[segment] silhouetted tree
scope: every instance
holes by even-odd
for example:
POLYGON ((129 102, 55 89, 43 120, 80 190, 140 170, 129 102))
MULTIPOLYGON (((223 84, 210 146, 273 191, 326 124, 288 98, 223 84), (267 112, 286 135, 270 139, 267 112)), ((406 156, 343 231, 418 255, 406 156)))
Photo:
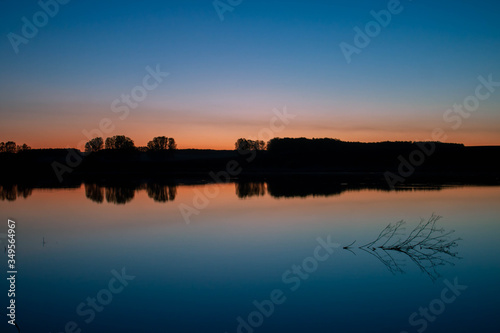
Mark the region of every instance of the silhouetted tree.
POLYGON ((147 145, 148 149, 151 150, 166 150, 168 147, 168 138, 164 136, 160 136, 158 137, 154 137, 153 140, 149 141, 147 145))
POLYGON ((261 140, 251 140, 243 138, 241 138, 236 141, 235 146, 236 150, 264 150, 265 148, 265 142, 261 140))
POLYGON ((147 146, 149 150, 154 150, 152 151, 159 150, 164 150, 168 149, 171 150, 175 150, 177 147, 176 143, 174 138, 170 138, 163 136, 159 136, 148 142, 147 146))
POLYGON ((115 141, 114 137, 108 137, 107 139, 106 137, 105 144, 105 149, 114 149, 115 145, 114 143, 115 141))
POLYGON ((255 140, 257 141, 253 141, 253 143, 255 150, 264 150, 266 147, 266 145, 264 141, 262 140, 255 140))
POLYGON ((100 137, 95 137, 87 142, 85 145, 85 151, 88 152, 95 152, 101 150, 103 147, 103 139, 100 137))
POLYGON ((16 143, 12 141, 8 141, 7 143, 1 142, 0 143, 0 152, 5 152, 14 153, 29 150, 32 148, 26 144, 20 145, 16 145, 16 143))
POLYGON ((24 143, 22 146, 17 145, 19 146, 17 146, 17 150, 18 152, 23 151, 31 150, 31 147, 24 143))
POLYGON ((14 153, 16 153, 17 149, 16 143, 12 141, 9 141, 5 143, 5 152, 14 153))
POLYGON ((168 141, 168 149, 171 150, 175 150, 177 149, 177 145, 174 138, 169 138, 168 141))
POLYGON ((281 139, 279 138, 272 138, 274 139, 270 139, 267 143, 267 150, 270 151, 276 150, 277 146, 279 143, 281 139))
POLYGON ((249 145, 248 140, 243 138, 239 138, 236 142, 235 145, 235 149, 238 150, 249 150, 249 145))
POLYGON ((133 149, 135 148, 134 141, 128 137, 127 137, 123 135, 116 135, 118 136, 108 137, 105 142, 105 148, 108 149, 126 150, 133 149))

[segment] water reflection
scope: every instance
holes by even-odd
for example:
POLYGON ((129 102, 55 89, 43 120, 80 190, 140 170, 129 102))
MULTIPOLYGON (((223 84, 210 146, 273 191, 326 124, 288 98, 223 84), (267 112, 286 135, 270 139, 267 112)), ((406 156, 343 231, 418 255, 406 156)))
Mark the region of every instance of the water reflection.
POLYGON ((104 200, 104 188, 96 184, 85 184, 85 193, 87 198, 93 201, 98 203, 102 203, 104 200))
POLYGON ((32 188, 29 188, 18 185, 0 185, 0 200, 14 201, 18 198, 25 198, 29 197, 32 193, 32 188))
POLYGON ((169 184, 165 185, 155 183, 151 183, 135 185, 120 186, 118 185, 101 185, 93 183, 85 184, 85 193, 87 198, 98 203, 103 203, 105 198, 107 203, 121 204, 125 204, 132 201, 137 191, 146 190, 149 197, 158 202, 174 201, 177 193, 177 186, 169 184))
MULTIPOLYGON (((356 182, 346 182, 342 180, 327 178, 301 178, 277 178, 255 181, 248 181, 240 180, 234 183, 236 196, 243 199, 268 195, 275 198, 286 198, 316 196, 322 196, 326 197, 340 194, 347 191, 357 191, 365 189, 376 189, 384 191, 405 191, 440 190, 446 185, 427 185, 409 186, 390 189, 384 184, 356 182)), ((165 203, 175 200, 177 193, 177 184, 173 180, 166 183, 148 181, 114 182, 110 183, 104 182, 84 182, 85 194, 87 198, 96 203, 102 203, 127 204, 134 199, 136 192, 145 190, 150 198, 156 202, 165 203)), ((18 198, 26 198, 32 194, 33 188, 57 188, 61 186, 53 184, 49 186, 9 185, 0 185, 0 200, 14 201, 18 198)), ((80 187, 81 183, 70 186, 74 188, 80 187)), ((200 181, 192 181, 192 184, 200 184, 200 181)), ((191 184, 188 180, 182 184, 191 184)))
MULTIPOLYGON (((106 201, 117 204, 125 204, 131 201, 134 197, 136 189, 132 187, 118 186, 109 186, 105 188, 105 193, 106 201)), ((139 187, 137 190, 141 189, 139 187)))
POLYGON ((441 314, 426 332, 456 332, 495 331, 490 309, 498 308, 499 291, 496 287, 500 271, 498 241, 500 187, 444 188, 440 191, 420 191, 426 187, 407 187, 413 191, 355 190, 362 187, 343 183, 341 195, 301 199, 278 199, 270 194, 269 187, 288 195, 279 182, 272 180, 190 186, 145 181, 119 187, 116 182, 92 180, 73 189, 34 191, 28 200, 0 201, 1 210, 18 221, 23 242, 23 287, 16 296, 23 308, 23 331, 59 332, 70 319, 92 332, 109 332, 112 325, 122 332, 141 331, 144 321, 155 331, 164 331, 164 304, 173 304, 168 325, 178 332, 238 332, 236 319, 255 312, 254 301, 264 304, 275 287, 284 291, 287 303, 275 308, 279 316, 271 318, 255 332, 330 332, 333 327, 342 332, 417 332, 408 322, 409 316, 442 295, 443 280, 453 281, 456 276, 460 284, 470 288, 441 314), (89 327, 74 311, 77 306, 108 286, 112 269, 126 268, 126 273, 138 277, 101 313, 89 327), (189 226, 184 224, 178 204, 191 202, 197 193, 218 193, 189 226), (331 241, 345 246, 356 240, 349 248, 356 256, 346 250, 335 249, 331 257, 309 273, 318 237, 325 239, 330 235, 331 241), (426 223, 433 210, 445 216, 433 226, 420 225, 419 234, 428 238, 410 236, 424 213, 426 223), (297 266, 301 270, 289 276, 301 281, 301 289, 291 293, 292 283, 283 282, 283 274, 297 266), (115 197, 122 197, 133 188, 133 199, 126 204, 107 203, 106 188, 115 197), (455 246, 453 234, 439 238, 453 229, 466 240, 455 246), (60 281, 65 292, 53 294, 54 281, 60 281), (130 312, 139 313, 143 318, 139 321, 134 317, 121 315, 130 312), (444 277, 434 282, 430 280, 439 274, 444 277), (309 274, 307 280, 300 278, 299 274, 309 274), (408 224, 395 222, 404 218, 408 224), (139 246, 130 246, 143 239, 139 246), (193 313, 200 318, 193 322, 193 313))
POLYGON ((236 184, 235 182, 236 191, 236 195, 240 198, 244 198, 256 196, 264 196, 266 193, 266 183, 264 182, 237 182, 236 184))
MULTIPOLYGON (((107 202, 117 204, 125 204, 131 202, 134 198, 136 192, 146 190, 149 197, 156 202, 164 203, 170 201, 174 201, 177 194, 177 185, 173 184, 147 183, 141 183, 120 185, 114 184, 102 184, 91 182, 84 184, 86 198, 94 202, 99 203, 107 202)), ((0 185, 0 200, 14 201, 20 198, 26 198, 31 196, 34 188, 40 188, 53 189, 61 187, 46 186, 6 185, 0 185)), ((78 188, 81 184, 73 187, 78 188)))
MULTIPOLYGON (((459 238, 452 239, 450 236, 454 233, 454 230, 447 231, 443 228, 438 228, 437 223, 441 216, 432 215, 427 221, 422 219, 418 225, 406 236, 404 232, 405 221, 400 221, 394 224, 390 224, 380 232, 377 238, 373 241, 356 248, 366 252, 378 259, 393 274, 406 272, 402 269, 403 263, 397 260, 398 256, 404 255, 416 264, 420 270, 429 276, 434 282, 441 276, 437 270, 438 266, 455 265, 451 260, 458 258, 458 252, 454 252, 452 249, 458 246, 459 238)), ((342 248, 355 254, 353 245, 356 241, 342 248)))
POLYGON ((154 184, 148 184, 146 188, 149 197, 153 199, 154 201, 159 202, 163 202, 172 201, 175 199, 177 192, 177 188, 176 186, 166 185, 161 185, 153 183, 154 184))
POLYGON ((416 190, 423 191, 433 191, 442 189, 445 185, 431 185, 433 184, 398 187, 394 189, 390 189, 386 184, 380 183, 348 182, 342 180, 329 178, 330 177, 322 178, 315 177, 313 178, 302 177, 293 179, 285 178, 270 179, 263 182, 244 182, 240 181, 235 183, 236 189, 236 195, 240 198, 244 198, 256 196, 263 196, 267 193, 274 198, 290 198, 299 197, 303 198, 311 196, 315 197, 320 196, 327 197, 341 194, 347 191, 359 191, 365 189, 375 189, 385 191, 412 191, 416 190))

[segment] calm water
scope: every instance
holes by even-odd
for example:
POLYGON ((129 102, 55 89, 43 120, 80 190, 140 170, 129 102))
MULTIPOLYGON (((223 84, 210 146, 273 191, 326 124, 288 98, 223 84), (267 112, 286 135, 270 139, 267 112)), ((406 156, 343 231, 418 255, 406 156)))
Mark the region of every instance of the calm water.
MULTIPOLYGON (((500 332, 500 286, 500 187, 451 187, 436 189, 399 191, 324 189, 297 191, 283 184, 250 183, 188 186, 144 185, 105 188, 93 184, 72 189, 4 189, 0 206, 3 233, 7 232, 7 218, 16 220, 18 273, 16 289, 17 321, 23 332, 275 332, 500 332), (425 248, 425 242, 407 252, 357 247, 374 240, 389 223, 405 220, 406 226, 386 244, 405 238, 422 218, 427 221, 434 213, 443 217, 436 223, 446 231, 456 230, 448 239, 463 238, 450 248, 425 248), (356 241, 349 250, 342 248, 356 241)), ((2 251, 2 309, 6 308, 7 296, 5 238, 0 238, 2 251)), ((1 332, 15 332, 2 314, 1 332)))

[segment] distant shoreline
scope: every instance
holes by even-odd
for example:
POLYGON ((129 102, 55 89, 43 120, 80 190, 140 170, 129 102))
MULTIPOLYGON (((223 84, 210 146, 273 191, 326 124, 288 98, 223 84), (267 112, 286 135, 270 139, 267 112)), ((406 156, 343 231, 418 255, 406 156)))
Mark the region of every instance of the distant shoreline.
POLYGON ((237 179, 251 178, 302 177, 326 177, 393 185, 423 182, 448 182, 494 184, 500 183, 500 146, 467 146, 455 144, 420 142, 349 143, 336 140, 281 139, 269 150, 200 150, 196 149, 148 151, 128 150, 102 150, 90 153, 84 153, 74 149, 35 149, 13 153, 0 153, 0 183, 70 183, 95 179, 113 179, 125 181, 129 179, 201 179, 208 182, 222 182, 237 179))

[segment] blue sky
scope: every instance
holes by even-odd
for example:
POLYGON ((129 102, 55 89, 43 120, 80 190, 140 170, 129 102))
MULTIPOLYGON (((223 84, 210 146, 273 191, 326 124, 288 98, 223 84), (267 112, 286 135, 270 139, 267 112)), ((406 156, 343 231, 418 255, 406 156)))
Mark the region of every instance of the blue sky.
MULTIPOLYGON (((75 146, 82 138, 81 130, 95 127, 104 116, 114 120, 117 134, 127 134, 143 146, 150 137, 158 135, 174 136, 182 147, 229 148, 239 136, 255 136, 270 120, 273 108, 286 108, 297 116, 291 124, 276 136, 336 137, 347 140, 375 141, 384 140, 425 140, 434 127, 450 128, 442 119, 445 110, 474 92, 479 77, 491 74, 500 82, 500 26, 498 2, 416 1, 401 1, 402 11, 393 18, 348 65, 338 45, 342 42, 353 44, 355 26, 362 28, 373 19, 369 12, 386 9, 389 1, 275 1, 245 0, 225 14, 222 22, 211 1, 71 1, 59 7, 59 12, 25 45, 19 45, 19 54, 15 53, 7 35, 12 32, 21 35, 22 17, 32 18, 41 9, 36 1, 7 1, 1 3, 0 82, 0 141, 14 140, 36 146, 75 146), (139 84, 147 73, 145 67, 158 65, 170 75, 122 122, 110 110, 111 102, 139 84)), ((474 144, 500 144, 500 88, 458 129, 449 131, 449 140, 474 144)))

